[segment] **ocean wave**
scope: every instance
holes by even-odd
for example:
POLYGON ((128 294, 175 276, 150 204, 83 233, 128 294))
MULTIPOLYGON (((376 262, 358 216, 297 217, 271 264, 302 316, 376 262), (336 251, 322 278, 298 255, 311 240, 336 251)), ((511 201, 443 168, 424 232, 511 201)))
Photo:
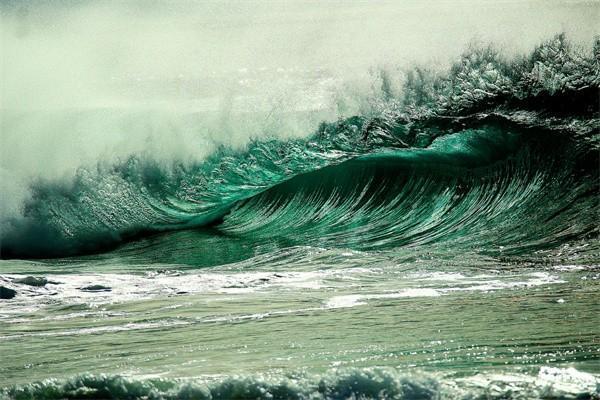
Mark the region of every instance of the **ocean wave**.
POLYGON ((491 373, 451 379, 424 374, 407 374, 392 368, 333 369, 319 375, 302 373, 288 376, 262 375, 224 377, 201 380, 156 378, 134 379, 116 375, 98 375, 84 374, 64 380, 52 379, 3 389, 0 394, 3 398, 18 400, 42 398, 47 399, 242 399, 413 399, 427 400, 462 399, 592 399, 599 395, 600 383, 594 375, 578 371, 572 368, 554 368, 542 367, 537 375, 515 374, 496 375, 491 373))
POLYGON ((597 236, 598 230, 593 221, 598 214, 598 171, 600 59, 600 39, 587 52, 570 44, 564 35, 557 35, 525 57, 508 60, 492 48, 471 49, 443 76, 417 68, 408 74, 401 96, 383 95, 374 114, 352 117, 332 123, 323 123, 308 139, 252 141, 243 151, 222 147, 203 162, 163 164, 148 156, 134 156, 113 164, 100 163, 93 168, 80 168, 71 181, 37 181, 31 185, 31 197, 23 204, 21 216, 2 220, 1 258, 44 258, 98 252, 147 233, 212 226, 221 234, 255 238, 279 236, 294 244, 322 243, 374 249, 452 241, 485 252, 500 248, 519 252, 540 249, 597 236))

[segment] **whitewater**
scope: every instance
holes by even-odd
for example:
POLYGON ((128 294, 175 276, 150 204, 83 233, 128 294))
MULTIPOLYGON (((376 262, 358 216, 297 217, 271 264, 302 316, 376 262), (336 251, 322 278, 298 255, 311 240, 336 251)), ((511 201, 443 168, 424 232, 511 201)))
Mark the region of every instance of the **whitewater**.
POLYGON ((0 399, 376 399, 600 399, 600 43, 595 22, 600 10, 599 2, 397 3, 188 3, 156 4, 148 9, 132 2, 7 3, 0 4, 3 52, 0 179, 0 399))

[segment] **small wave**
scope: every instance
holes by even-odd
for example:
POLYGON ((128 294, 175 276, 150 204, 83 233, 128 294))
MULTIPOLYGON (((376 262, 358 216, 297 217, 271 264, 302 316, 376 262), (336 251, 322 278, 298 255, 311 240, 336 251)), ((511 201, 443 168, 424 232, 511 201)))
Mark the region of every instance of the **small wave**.
POLYGON ((98 375, 84 374, 64 380, 50 380, 5 388, 0 393, 5 399, 97 399, 117 398, 122 399, 280 399, 413 399, 515 399, 591 399, 598 395, 600 382, 596 376, 570 368, 566 369, 542 367, 537 375, 516 374, 512 375, 479 374, 471 377, 452 379, 424 374, 407 374, 391 368, 333 369, 320 375, 301 374, 284 376, 273 374, 224 377, 205 380, 179 379, 134 379, 116 375, 98 375))

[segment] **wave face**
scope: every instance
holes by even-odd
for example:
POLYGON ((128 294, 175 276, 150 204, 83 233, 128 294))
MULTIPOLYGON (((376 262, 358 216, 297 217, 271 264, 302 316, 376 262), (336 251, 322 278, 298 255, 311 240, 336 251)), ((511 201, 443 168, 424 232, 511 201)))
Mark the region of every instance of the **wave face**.
POLYGON ((217 238, 241 240, 246 248, 258 249, 274 243, 278 246, 317 245, 366 250, 408 249, 423 245, 466 250, 493 256, 521 256, 567 248, 585 257, 597 255, 598 217, 600 44, 598 40, 589 53, 572 47, 561 34, 521 59, 507 60, 491 48, 470 50, 444 76, 419 69, 409 72, 400 98, 386 92, 387 78, 382 76, 382 99, 376 113, 323 124, 308 139, 252 141, 243 152, 223 147, 200 163, 174 162, 167 166, 148 157, 134 156, 115 164, 79 169, 70 182, 38 181, 31 186, 32 197, 23 205, 23 216, 2 221, 1 258, 48 258, 99 252, 149 233, 189 229, 202 230, 209 239, 198 240, 197 247, 207 246, 217 238))

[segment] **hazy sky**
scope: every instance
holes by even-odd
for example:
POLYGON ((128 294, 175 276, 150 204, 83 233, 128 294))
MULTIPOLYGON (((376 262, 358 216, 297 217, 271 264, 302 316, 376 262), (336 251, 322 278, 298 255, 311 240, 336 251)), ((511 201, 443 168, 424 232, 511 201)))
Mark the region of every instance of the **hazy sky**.
POLYGON ((133 80, 186 78, 203 78, 245 68, 252 70, 263 68, 324 68, 343 75, 381 65, 433 62, 444 63, 463 51, 469 42, 494 42, 508 51, 525 52, 544 39, 562 31, 567 32, 572 40, 589 44, 598 30, 600 3, 596 1, 411 1, 279 1, 117 1, 56 1, 4 2, 1 7, 2 47, 2 107, 10 107, 103 105, 123 101, 144 101, 145 93, 132 94, 126 82, 133 80))

